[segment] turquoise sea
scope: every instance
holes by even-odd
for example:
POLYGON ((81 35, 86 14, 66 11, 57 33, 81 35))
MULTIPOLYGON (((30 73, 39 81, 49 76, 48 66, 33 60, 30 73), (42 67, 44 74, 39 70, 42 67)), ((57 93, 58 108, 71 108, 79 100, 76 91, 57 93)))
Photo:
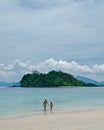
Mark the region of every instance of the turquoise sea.
MULTIPOLYGON (((45 96, 49 102, 52 101, 53 101, 54 107, 54 112, 63 111, 75 111, 92 110, 102 108, 104 108, 104 87, 82 87, 64 88, 20 88, 4 87, 0 87, 0 119, 7 116, 19 115, 35 114, 43 113, 43 106, 42 104, 45 96)), ((47 109, 47 112, 49 112, 49 106, 47 109)))

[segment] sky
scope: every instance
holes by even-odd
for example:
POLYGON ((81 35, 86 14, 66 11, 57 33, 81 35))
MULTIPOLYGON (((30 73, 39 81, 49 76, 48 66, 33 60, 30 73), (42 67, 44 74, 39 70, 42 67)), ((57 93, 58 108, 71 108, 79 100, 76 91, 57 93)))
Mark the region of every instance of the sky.
POLYGON ((80 75, 88 77, 94 79, 98 81, 104 81, 104 12, 104 0, 43 0, 0 0, 0 81, 20 81, 24 74, 29 73, 35 70, 37 70, 41 72, 46 73, 52 70, 60 70, 71 74, 75 76, 80 75))

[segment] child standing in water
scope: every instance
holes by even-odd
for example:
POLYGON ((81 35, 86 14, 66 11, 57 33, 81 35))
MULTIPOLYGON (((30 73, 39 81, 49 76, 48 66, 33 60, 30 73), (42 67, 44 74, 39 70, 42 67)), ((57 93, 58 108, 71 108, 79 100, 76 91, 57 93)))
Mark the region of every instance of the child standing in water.
POLYGON ((53 109, 53 104, 54 103, 50 102, 50 111, 54 110, 53 109))

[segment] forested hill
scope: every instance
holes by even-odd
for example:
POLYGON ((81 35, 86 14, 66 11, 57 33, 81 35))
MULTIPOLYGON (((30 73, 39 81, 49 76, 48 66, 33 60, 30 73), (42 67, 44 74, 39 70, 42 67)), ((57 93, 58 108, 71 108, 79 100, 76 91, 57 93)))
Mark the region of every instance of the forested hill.
POLYGON ((35 70, 32 74, 28 74, 24 75, 20 82, 20 86, 23 87, 53 87, 68 86, 96 86, 93 84, 87 83, 80 81, 75 78, 70 74, 59 71, 58 72, 56 71, 50 71, 50 72, 46 74, 40 73, 36 71, 35 70))

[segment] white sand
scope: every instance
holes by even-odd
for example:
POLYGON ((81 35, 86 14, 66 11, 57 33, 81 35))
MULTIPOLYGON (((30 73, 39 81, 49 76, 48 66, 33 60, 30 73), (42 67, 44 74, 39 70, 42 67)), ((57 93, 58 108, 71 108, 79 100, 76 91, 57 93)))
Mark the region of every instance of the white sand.
POLYGON ((40 115, 34 115, 25 117, 10 119, 1 119, 0 122, 0 130, 104 130, 104 110, 96 110, 94 111, 75 112, 57 113, 53 112, 53 114, 47 113, 45 116, 44 114, 40 115))

